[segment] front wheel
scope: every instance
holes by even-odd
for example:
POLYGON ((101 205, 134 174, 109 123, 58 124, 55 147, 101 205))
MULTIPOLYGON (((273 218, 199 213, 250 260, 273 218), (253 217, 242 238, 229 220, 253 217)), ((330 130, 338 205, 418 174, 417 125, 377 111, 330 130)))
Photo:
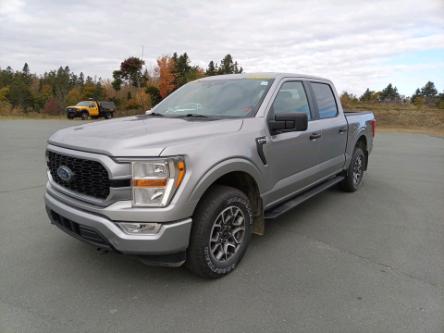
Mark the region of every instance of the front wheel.
POLYGON ((219 278, 229 273, 234 270, 241 260, 247 249, 251 237, 252 227, 252 211, 249 200, 245 194, 239 190, 231 187, 216 185, 208 192, 199 204, 196 210, 194 217, 190 245, 187 255, 187 267, 193 272, 205 278, 219 278))
POLYGON ((84 111, 81 113, 81 116, 82 120, 88 120, 89 116, 88 112, 84 111))
POLYGON ((347 192, 355 192, 361 185, 364 174, 365 167, 366 163, 366 156, 362 147, 358 145, 355 147, 350 164, 346 172, 345 178, 340 184, 342 189, 347 192))

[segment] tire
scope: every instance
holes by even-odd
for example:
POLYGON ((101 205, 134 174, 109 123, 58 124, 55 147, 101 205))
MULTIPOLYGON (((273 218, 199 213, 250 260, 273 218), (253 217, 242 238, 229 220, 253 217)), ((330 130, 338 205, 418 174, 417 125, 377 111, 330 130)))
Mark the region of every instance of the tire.
POLYGON ((83 111, 81 114, 82 121, 83 120, 88 120, 89 118, 89 113, 87 111, 83 111))
POLYGON ((357 191, 362 183, 363 178, 366 164, 366 156, 363 148, 359 145, 357 145, 354 150, 350 164, 347 170, 345 175, 345 179, 340 183, 342 190, 349 192, 353 192, 357 191))
POLYGON ((68 112, 67 117, 69 120, 73 120, 75 116, 74 115, 73 113, 69 113, 68 112))
POLYGON ((199 204, 194 215, 190 243, 187 253, 187 261, 186 266, 194 273, 205 278, 219 278, 233 271, 240 262, 246 251, 251 238, 253 218, 251 206, 247 196, 239 190, 231 187, 217 185, 211 188, 199 204))
POLYGON ((112 119, 113 116, 111 112, 105 112, 104 117, 106 119, 112 119))

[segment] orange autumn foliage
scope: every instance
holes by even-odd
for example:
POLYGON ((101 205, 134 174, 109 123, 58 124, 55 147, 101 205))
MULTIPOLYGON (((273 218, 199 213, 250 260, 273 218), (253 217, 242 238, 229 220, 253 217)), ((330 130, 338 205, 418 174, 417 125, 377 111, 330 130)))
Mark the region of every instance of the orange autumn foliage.
POLYGON ((165 97, 174 90, 175 86, 174 82, 175 78, 173 73, 174 67, 174 60, 167 56, 163 56, 157 59, 159 78, 159 88, 161 97, 163 98, 165 97))

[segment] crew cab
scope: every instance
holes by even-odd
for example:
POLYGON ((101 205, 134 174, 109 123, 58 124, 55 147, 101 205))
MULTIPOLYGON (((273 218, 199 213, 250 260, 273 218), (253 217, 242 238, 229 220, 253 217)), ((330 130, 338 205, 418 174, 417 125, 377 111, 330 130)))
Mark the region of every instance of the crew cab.
POLYGON ((95 118, 104 117, 105 119, 109 119, 113 118, 114 113, 116 109, 115 104, 109 101, 99 101, 92 99, 90 99, 85 101, 81 101, 75 105, 66 107, 65 110, 68 119, 73 119, 76 117, 80 117, 84 120, 91 118, 95 118))
POLYGON ((103 122, 88 123, 60 130, 49 138, 47 149, 48 180, 45 197, 46 207, 51 222, 69 235, 92 244, 97 247, 137 256, 145 263, 178 266, 183 264, 200 276, 211 278, 221 277, 233 271, 244 256, 253 233, 264 235, 266 219, 274 219, 324 190, 337 184, 346 191, 353 192, 361 187, 375 135, 375 120, 372 112, 344 113, 334 85, 330 80, 306 75, 279 73, 259 73, 214 76, 190 82, 173 93, 145 114, 103 122))

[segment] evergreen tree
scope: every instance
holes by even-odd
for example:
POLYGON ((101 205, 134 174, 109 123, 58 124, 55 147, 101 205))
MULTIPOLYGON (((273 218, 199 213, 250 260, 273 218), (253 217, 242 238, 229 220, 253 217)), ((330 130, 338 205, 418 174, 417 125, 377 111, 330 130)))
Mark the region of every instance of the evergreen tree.
POLYGON ((23 65, 22 73, 25 75, 29 75, 30 73, 30 71, 28 63, 25 62, 24 67, 23 65))
POLYGON ((213 61, 210 61, 207 71, 207 75, 213 75, 234 74, 238 74, 243 72, 243 68, 239 65, 237 61, 233 62, 233 57, 229 54, 227 54, 221 61, 219 66, 215 65, 213 61))
POLYGON ((146 87, 150 79, 150 77, 147 69, 146 68, 142 76, 141 81, 141 85, 142 87, 146 87))
POLYGON ((243 68, 239 66, 237 61, 235 61, 234 66, 234 72, 235 74, 239 74, 243 72, 243 68))
POLYGON ((152 107, 158 104, 162 99, 159 88, 158 88, 154 86, 148 86, 145 90, 146 93, 150 95, 151 101, 151 105, 152 107))
POLYGON ((11 104, 13 108, 18 107, 22 107, 24 111, 28 111, 29 109, 33 107, 34 103, 33 97, 29 87, 22 78, 18 75, 16 75, 13 80, 9 89, 6 96, 8 100, 11 104))
POLYGON ((0 87, 11 85, 12 81, 13 81, 14 75, 12 68, 9 66, 4 70, 0 70, 0 87))
POLYGON ((401 98, 396 87, 394 87, 390 82, 387 87, 382 90, 380 96, 381 100, 385 102, 399 102, 401 98))
POLYGON ((215 66, 214 61, 210 61, 208 65, 208 69, 207 67, 205 74, 208 76, 212 76, 217 75, 217 66, 215 66))
POLYGON ((421 88, 421 94, 422 96, 432 98, 436 96, 437 94, 438 93, 434 83, 430 81, 428 81, 425 85, 425 86, 421 88))
POLYGON ((419 88, 417 88, 415 92, 411 97, 411 101, 414 105, 416 103, 421 96, 421 92, 419 88))
POLYGON ((83 86, 84 84, 84 76, 83 72, 80 72, 79 77, 79 81, 78 81, 80 86, 83 86))
POLYGON ((22 73, 23 80, 26 85, 30 85, 32 81, 32 77, 30 73, 29 65, 25 62, 25 63, 22 69, 22 73))
POLYGON ((436 88, 434 83, 430 81, 429 81, 420 89, 418 88, 412 96, 411 99, 412 103, 420 105, 421 104, 425 102, 426 104, 430 105, 439 104, 439 101, 438 92, 436 88))
POLYGON ((190 60, 186 52, 181 55, 177 57, 177 53, 174 53, 172 58, 171 59, 173 62, 173 74, 175 77, 175 87, 176 89, 188 82, 188 79, 191 72, 192 68, 190 65, 190 60))
POLYGON ((234 73, 234 65, 232 57, 230 54, 227 54, 222 60, 219 69, 218 73, 221 74, 230 74, 234 73))
POLYGON ((367 88, 364 93, 360 96, 359 100, 362 102, 368 102, 374 99, 374 97, 375 93, 368 88, 367 88))

